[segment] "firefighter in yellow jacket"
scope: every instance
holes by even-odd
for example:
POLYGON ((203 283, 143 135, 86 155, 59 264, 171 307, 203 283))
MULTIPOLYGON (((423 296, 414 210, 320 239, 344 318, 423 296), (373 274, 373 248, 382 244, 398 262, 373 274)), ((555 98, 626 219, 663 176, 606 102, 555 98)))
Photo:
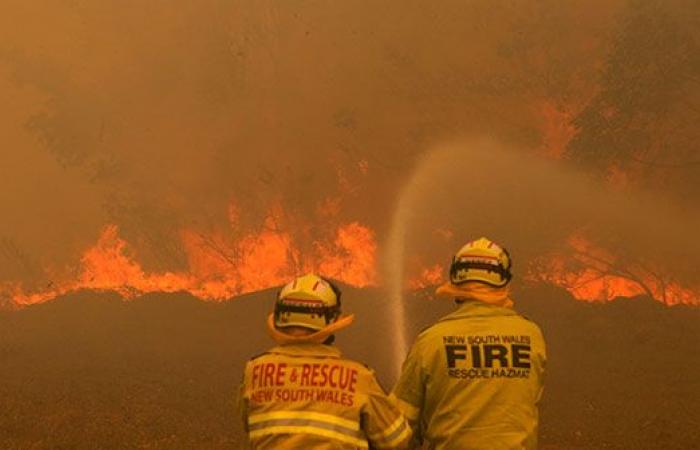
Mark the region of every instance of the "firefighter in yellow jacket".
POLYGON ((245 427, 252 449, 290 449, 405 449, 410 445, 411 430, 405 418, 379 385, 372 370, 359 363, 343 358, 339 350, 331 345, 335 333, 351 324, 355 316, 341 316, 340 292, 331 282, 312 274, 294 279, 280 291, 273 314, 268 317, 268 330, 278 345, 247 363, 241 388, 241 408, 245 427))
POLYGON ((454 299, 459 308, 419 334, 408 356, 392 395, 409 420, 418 440, 424 443, 428 449, 451 450, 504 450, 537 448, 538 405, 543 387, 543 375, 546 357, 544 339, 538 326, 515 312, 507 286, 511 279, 511 260, 506 250, 484 237, 465 245, 453 259, 450 270, 450 281, 439 287, 436 294, 454 299))

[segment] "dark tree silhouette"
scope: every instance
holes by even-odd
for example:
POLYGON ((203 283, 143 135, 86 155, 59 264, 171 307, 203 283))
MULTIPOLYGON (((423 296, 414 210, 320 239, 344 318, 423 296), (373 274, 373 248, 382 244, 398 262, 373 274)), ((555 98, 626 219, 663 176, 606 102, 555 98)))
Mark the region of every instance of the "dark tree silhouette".
POLYGON ((700 3, 684 0, 633 0, 621 22, 620 30, 602 73, 600 92, 574 121, 579 131, 568 147, 568 156, 575 161, 589 165, 604 175, 613 167, 620 169, 638 181, 657 186, 667 186, 685 192, 689 186, 698 189, 697 182, 700 165, 700 130, 696 125, 700 115, 700 33, 698 29, 697 18, 700 13, 700 3), (669 177, 669 170, 675 171, 669 177))

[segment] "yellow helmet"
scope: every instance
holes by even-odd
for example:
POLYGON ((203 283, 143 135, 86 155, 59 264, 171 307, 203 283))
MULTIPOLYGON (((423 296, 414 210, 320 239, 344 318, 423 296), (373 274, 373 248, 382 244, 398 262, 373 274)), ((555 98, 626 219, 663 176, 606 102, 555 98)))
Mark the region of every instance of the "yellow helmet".
POLYGON ((469 282, 478 282, 497 287, 502 287, 508 284, 512 278, 511 269, 511 260, 508 251, 486 238, 483 237, 465 244, 454 257, 450 269, 450 280, 453 285, 460 285, 469 282))
POLYGON ((282 288, 278 295, 274 312, 274 324, 275 328, 302 327, 317 331, 324 329, 337 320, 341 313, 340 290, 329 281, 313 274, 308 274, 295 279, 282 288))

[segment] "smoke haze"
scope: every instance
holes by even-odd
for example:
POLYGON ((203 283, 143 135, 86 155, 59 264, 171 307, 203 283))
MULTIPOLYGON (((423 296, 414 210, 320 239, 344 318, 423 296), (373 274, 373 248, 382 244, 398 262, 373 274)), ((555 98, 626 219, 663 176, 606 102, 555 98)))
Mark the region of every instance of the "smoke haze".
MULTIPOLYGON (((699 262, 700 246, 697 241, 689 238, 700 223, 697 216, 671 205, 661 197, 647 193, 619 191, 607 184, 601 184, 562 162, 539 160, 488 139, 466 139, 437 147, 418 164, 416 173, 402 193, 405 211, 401 220, 407 223, 404 233, 404 260, 410 261, 410 255, 433 255, 436 247, 443 249, 445 267, 451 256, 463 243, 463 239, 485 236, 506 244, 515 260, 515 269, 521 276, 527 273, 528 263, 539 256, 559 249, 571 235, 581 234, 630 260, 643 261, 655 267, 668 267, 674 261, 683 263, 674 266, 673 274, 679 281, 694 284, 698 281, 693 269, 699 262)), ((389 256, 388 261, 398 260, 389 256)))
MULTIPOLYGON (((390 234, 391 209, 419 163, 441 142, 452 142, 459 136, 490 136, 519 155, 493 159, 452 149, 455 165, 445 161, 418 184, 437 188, 416 193, 418 205, 436 204, 434 214, 411 217, 411 227, 424 245, 414 248, 424 265, 442 261, 464 240, 480 233, 505 241, 523 262, 583 229, 604 246, 629 255, 661 255, 658 235, 686 236, 695 221, 649 206, 669 203, 663 193, 638 195, 636 187, 615 195, 538 160, 564 155, 574 134, 579 152, 592 138, 583 110, 599 104, 602 111, 623 111, 618 90, 600 88, 613 81, 607 71, 635 40, 623 39, 639 23, 672 34, 675 22, 681 40, 691 36, 683 19, 692 6, 684 0, 665 3, 590 1, 557 2, 425 1, 338 4, 180 0, 173 2, 7 2, 0 23, 0 96, 2 100, 0 168, 4 184, 0 199, 0 280, 42 284, 75 271, 84 250, 95 243, 106 225, 114 224, 146 271, 187 271, 192 261, 182 243, 182 231, 211 235, 223 230, 237 238, 271 225, 294 234, 299 251, 308 254, 333 236, 328 224, 361 223, 373 231, 382 250, 390 234), (497 166, 499 170, 473 170, 478 164, 497 166), (662 22, 649 24, 644 15, 653 13, 662 22)), ((599 157, 621 180, 647 175, 599 157)), ((670 262, 688 254, 679 237, 663 259, 670 262)), ((692 171, 677 177, 667 171, 648 179, 681 180, 692 190, 692 171)), ((686 212, 694 204, 684 197, 686 212)))
POLYGON ((392 0, 323 2, 316 0, 3 0, 0 10, 0 412, 0 448, 148 447, 153 448, 241 448, 245 435, 234 428, 236 380, 246 360, 270 343, 263 327, 278 286, 300 271, 313 269, 342 282, 344 308, 358 319, 337 343, 391 381, 414 335, 452 308, 452 303, 423 301, 446 274, 449 259, 466 240, 486 236, 508 247, 513 257, 516 307, 543 327, 550 357, 542 414, 541 443, 547 449, 682 448, 700 440, 696 415, 700 367, 690 356, 697 350, 700 310, 699 249, 700 139, 700 1, 691 0, 392 0), (557 277, 578 276, 582 262, 608 274, 591 273, 597 290, 579 296, 557 277), (641 295, 667 303, 638 298, 597 304, 574 302, 641 295), (606 289, 626 277, 647 289, 606 289), (534 275, 547 273, 550 283, 520 284, 534 275), (218 305, 197 300, 233 298, 218 305))

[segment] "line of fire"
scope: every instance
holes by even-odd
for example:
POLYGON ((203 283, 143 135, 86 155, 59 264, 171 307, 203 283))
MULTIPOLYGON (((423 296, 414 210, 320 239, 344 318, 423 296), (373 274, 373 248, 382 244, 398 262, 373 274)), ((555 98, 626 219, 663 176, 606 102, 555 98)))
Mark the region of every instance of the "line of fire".
MULTIPOLYGON (((455 278, 465 244, 486 241, 484 253, 463 262, 508 278, 498 292, 477 293, 542 327, 537 340, 522 330, 451 330, 435 341, 448 381, 470 387, 524 383, 544 371, 538 434, 540 449, 700 449, 700 363, 696 348, 700 338, 700 68, 700 3, 696 0, 378 0, 373 2, 248 0, 91 1, 5 0, 0 15, 0 448, 242 449, 249 443, 235 399, 247 364, 274 345, 284 288, 307 274, 318 275, 333 306, 313 319, 355 322, 322 341, 359 365, 266 360, 250 365, 251 400, 271 410, 277 402, 323 404, 313 417, 259 419, 252 432, 275 426, 321 426, 321 433, 365 444, 355 422, 324 423, 333 408, 355 407, 365 400, 369 366, 378 391, 395 391, 423 333, 463 306, 455 278), (546 341, 547 364, 542 365, 541 341, 546 341)), ((319 299, 302 296, 286 306, 289 319, 319 299)))

